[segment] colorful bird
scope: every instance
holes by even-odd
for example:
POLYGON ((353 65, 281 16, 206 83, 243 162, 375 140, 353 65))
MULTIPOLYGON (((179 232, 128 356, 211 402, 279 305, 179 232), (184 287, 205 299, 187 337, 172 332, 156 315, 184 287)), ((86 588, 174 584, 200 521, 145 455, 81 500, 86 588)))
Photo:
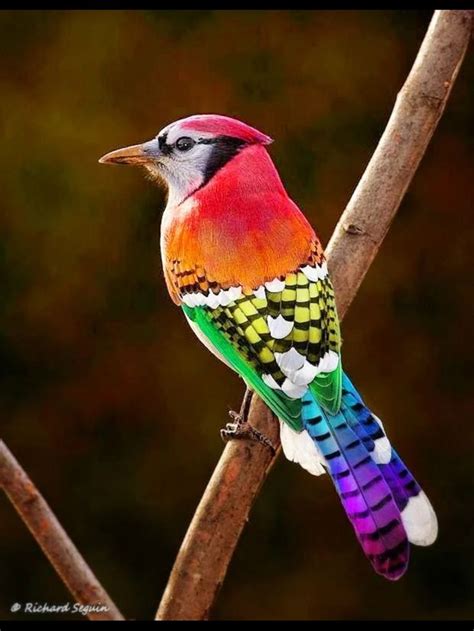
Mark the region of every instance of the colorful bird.
MULTIPOLYGON (((111 152, 102 157, 99 162, 143 165, 153 179, 167 183, 168 199, 161 223, 161 252, 166 283, 172 300, 181 307, 193 331, 212 353, 243 377, 248 387, 262 398, 280 420, 282 448, 286 456, 316 476, 328 471, 361 545, 376 572, 394 581, 403 575, 409 562, 409 543, 425 546, 433 543, 437 535, 437 519, 430 502, 391 445, 379 418, 366 405, 342 368, 340 331, 335 301, 323 249, 317 235, 295 203, 289 197, 266 148, 272 138, 238 120, 219 115, 194 115, 166 126, 152 141, 111 152)), ((238 418, 223 431, 226 437, 254 434, 256 439, 267 440, 250 429, 246 418, 238 418)))

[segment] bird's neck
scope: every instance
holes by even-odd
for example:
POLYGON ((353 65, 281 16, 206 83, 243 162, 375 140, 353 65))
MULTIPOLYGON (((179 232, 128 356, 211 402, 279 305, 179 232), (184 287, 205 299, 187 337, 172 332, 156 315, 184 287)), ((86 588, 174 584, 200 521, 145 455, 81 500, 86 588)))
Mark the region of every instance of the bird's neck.
POLYGON ((253 145, 245 149, 231 160, 204 186, 178 205, 168 204, 163 216, 161 237, 163 262, 165 266, 172 260, 181 260, 185 266, 198 266, 204 269, 209 277, 224 285, 240 284, 246 286, 255 286, 298 267, 308 256, 314 232, 303 215, 287 195, 277 171, 264 147, 253 145))

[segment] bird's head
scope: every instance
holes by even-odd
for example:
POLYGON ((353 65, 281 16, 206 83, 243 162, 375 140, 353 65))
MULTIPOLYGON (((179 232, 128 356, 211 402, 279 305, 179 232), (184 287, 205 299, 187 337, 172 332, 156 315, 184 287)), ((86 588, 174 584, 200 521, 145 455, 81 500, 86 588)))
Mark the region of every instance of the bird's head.
POLYGON ((100 158, 99 163, 140 165, 146 168, 149 174, 155 179, 164 180, 168 187, 170 199, 175 203, 180 203, 198 189, 203 187, 210 179, 234 157, 248 147, 256 144, 265 145, 272 142, 271 138, 239 120, 220 115, 205 114, 187 117, 170 124, 160 131, 156 137, 150 141, 116 150, 109 153, 100 158))

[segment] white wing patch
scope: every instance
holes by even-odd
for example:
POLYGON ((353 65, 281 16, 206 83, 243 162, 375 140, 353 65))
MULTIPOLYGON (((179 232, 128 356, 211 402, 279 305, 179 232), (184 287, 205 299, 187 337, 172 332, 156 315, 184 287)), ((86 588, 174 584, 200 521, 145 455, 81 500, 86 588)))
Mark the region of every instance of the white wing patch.
POLYGON ((275 352, 275 358, 277 363, 284 375, 285 375, 292 380, 296 372, 297 371, 304 366, 306 360, 304 356, 299 353, 296 349, 292 347, 289 351, 282 353, 275 352))
POLYGON ((339 361, 339 354, 332 350, 329 350, 321 359, 318 365, 318 373, 325 372, 331 372, 337 368, 339 361))
POLYGON ((181 297, 182 300, 188 307, 207 306, 212 309, 214 309, 220 306, 226 306, 238 299, 242 296, 242 287, 232 287, 226 290, 222 290, 216 294, 211 291, 206 296, 204 293, 196 292, 184 294, 181 297))
POLYGON ((266 289, 270 292, 274 292, 277 293, 283 291, 285 288, 285 281, 277 278, 276 278, 271 281, 266 282, 265 285, 266 289))
POLYGON ((299 399, 304 396, 307 390, 307 386, 299 386, 295 384, 288 378, 286 378, 281 387, 281 391, 282 391, 289 397, 293 399, 299 399))
POLYGON ((275 319, 271 316, 267 316, 267 322, 268 326, 271 336, 275 339, 282 339, 286 337, 292 330, 294 325, 293 321, 285 320, 280 313, 275 319))
POLYGON ((265 288, 262 284, 261 286, 253 292, 256 298, 263 300, 266 300, 266 293, 265 288))
POLYGON ((313 380, 318 373, 318 367, 305 360, 304 365, 298 370, 295 373, 292 377, 292 381, 297 385, 309 385, 313 380))
POLYGON ((301 270, 309 280, 315 282, 318 280, 323 280, 328 274, 328 270, 326 260, 321 265, 317 265, 313 267, 308 265, 300 268, 301 270))
MULTIPOLYGON (((267 385, 275 390, 281 390, 291 398, 299 398, 305 394, 308 385, 312 382, 316 375, 322 372, 331 372, 337 368, 339 360, 339 355, 330 349, 321 359, 317 366, 313 365, 302 355, 292 347, 290 350, 284 353, 275 352, 275 358, 278 365, 283 373, 287 378, 281 387, 270 374, 263 374, 262 378, 267 385)), ((379 439, 375 442, 377 448, 377 443, 384 439, 379 439)), ((380 449, 382 449, 382 443, 380 443, 380 449)), ((390 446, 386 438, 389 447, 390 446)))
POLYGON ((265 374, 262 374, 262 379, 265 384, 269 387, 275 390, 279 389, 279 386, 272 375, 263 373, 265 374))

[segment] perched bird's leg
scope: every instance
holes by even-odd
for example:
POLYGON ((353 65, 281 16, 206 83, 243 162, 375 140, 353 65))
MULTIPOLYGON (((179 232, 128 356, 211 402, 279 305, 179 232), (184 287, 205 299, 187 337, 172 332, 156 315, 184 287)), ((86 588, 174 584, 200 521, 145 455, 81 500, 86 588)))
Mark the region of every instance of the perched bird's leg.
POLYGON ((252 402, 253 391, 247 387, 245 391, 244 397, 241 406, 240 413, 237 415, 234 411, 230 410, 229 414, 233 419, 237 420, 237 418, 241 418, 241 422, 248 422, 248 418, 250 410, 251 400, 252 402))
POLYGON ((241 407, 240 411, 236 412, 232 410, 228 412, 233 422, 226 424, 225 428, 220 430, 221 438, 226 442, 235 439, 246 439, 255 441, 265 445, 274 453, 276 453, 275 448, 269 438, 254 428, 248 421, 248 416, 253 393, 250 389, 247 388, 241 407))

